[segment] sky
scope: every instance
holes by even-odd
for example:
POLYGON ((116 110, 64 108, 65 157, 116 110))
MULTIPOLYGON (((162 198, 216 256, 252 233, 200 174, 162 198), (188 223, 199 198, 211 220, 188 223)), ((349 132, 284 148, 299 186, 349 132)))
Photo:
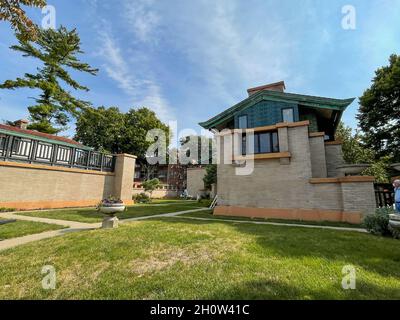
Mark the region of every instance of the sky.
MULTIPOLYGON (((48 4, 55 7, 56 27, 61 25, 78 30, 84 53, 79 58, 101 70, 97 76, 72 72, 74 78, 90 88, 90 92, 76 92, 76 96, 89 101, 95 106, 117 106, 123 111, 144 106, 154 110, 164 122, 177 121, 178 129, 190 128, 200 135, 200 123, 246 98, 248 88, 284 80, 288 92, 339 98, 357 98, 344 114, 343 121, 353 128, 357 128, 358 99, 370 85, 376 69, 387 64, 389 56, 394 53, 400 54, 400 0, 215 0, 76 0, 70 1, 48 0, 48 4), (355 14, 350 29, 342 26, 350 13, 343 7, 350 5, 355 14)), ((26 72, 34 72, 40 63, 8 48, 17 42, 8 24, 0 21, 0 82, 21 76, 26 72)), ((21 89, 13 91, 0 90, 0 120, 14 120, 28 117, 27 107, 38 93, 34 90, 21 89)), ((39 26, 44 16, 40 9, 28 9, 28 13, 39 26)), ((73 136, 74 128, 73 123, 63 135, 73 136)))

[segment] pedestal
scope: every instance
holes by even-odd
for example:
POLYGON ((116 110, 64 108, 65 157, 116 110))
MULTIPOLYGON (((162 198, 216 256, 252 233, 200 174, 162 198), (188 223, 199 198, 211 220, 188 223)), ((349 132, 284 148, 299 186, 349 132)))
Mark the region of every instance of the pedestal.
POLYGON ((396 229, 400 229, 400 214, 390 214, 389 217, 389 223, 392 227, 396 229))
POLYGON ((102 224, 102 228, 107 229, 117 228, 118 226, 119 219, 116 217, 105 217, 103 220, 102 224))

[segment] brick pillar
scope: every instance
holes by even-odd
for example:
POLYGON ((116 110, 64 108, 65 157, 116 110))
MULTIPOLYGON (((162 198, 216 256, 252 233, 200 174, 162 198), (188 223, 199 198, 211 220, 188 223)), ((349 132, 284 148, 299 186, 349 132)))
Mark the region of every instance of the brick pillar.
MULTIPOLYGON (((286 126, 282 127, 280 127, 278 128, 278 132, 279 146, 280 152, 288 152, 289 150, 289 146, 288 127, 286 126)), ((281 158, 280 160, 280 164, 283 165, 289 165, 290 163, 290 159, 288 158, 281 158)))
POLYGON ((133 194, 133 184, 135 171, 135 167, 136 157, 132 155, 126 154, 117 154, 116 157, 115 169, 114 192, 114 196, 124 201, 125 204, 133 204, 132 196, 133 194))
POLYGON ((352 221, 352 217, 354 212, 360 212, 363 216, 374 213, 376 208, 375 195, 374 186, 373 182, 375 177, 362 177, 365 181, 353 182, 350 183, 342 182, 341 185, 343 204, 343 210, 345 214, 343 221, 354 222, 359 222, 357 221, 352 221))

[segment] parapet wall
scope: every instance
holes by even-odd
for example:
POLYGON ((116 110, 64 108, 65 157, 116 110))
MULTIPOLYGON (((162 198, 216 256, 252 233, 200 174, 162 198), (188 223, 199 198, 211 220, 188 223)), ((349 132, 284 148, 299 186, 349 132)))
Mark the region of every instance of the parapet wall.
POLYGON ((0 162, 0 207, 13 208, 23 210, 94 206, 106 197, 111 195, 122 200, 127 204, 132 204, 132 188, 135 164, 135 156, 124 155, 117 155, 115 170, 113 173, 42 165, 13 162, 0 162))

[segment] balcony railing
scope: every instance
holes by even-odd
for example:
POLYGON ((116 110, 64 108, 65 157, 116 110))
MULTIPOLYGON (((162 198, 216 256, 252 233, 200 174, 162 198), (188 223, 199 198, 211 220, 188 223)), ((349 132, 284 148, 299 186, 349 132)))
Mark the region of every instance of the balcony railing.
POLYGON ((5 134, 0 134, 0 161, 12 161, 43 164, 54 166, 61 166, 66 167, 110 172, 114 171, 115 160, 115 156, 89 150, 66 146, 55 143, 51 143, 43 142, 38 140, 18 137, 5 134))

